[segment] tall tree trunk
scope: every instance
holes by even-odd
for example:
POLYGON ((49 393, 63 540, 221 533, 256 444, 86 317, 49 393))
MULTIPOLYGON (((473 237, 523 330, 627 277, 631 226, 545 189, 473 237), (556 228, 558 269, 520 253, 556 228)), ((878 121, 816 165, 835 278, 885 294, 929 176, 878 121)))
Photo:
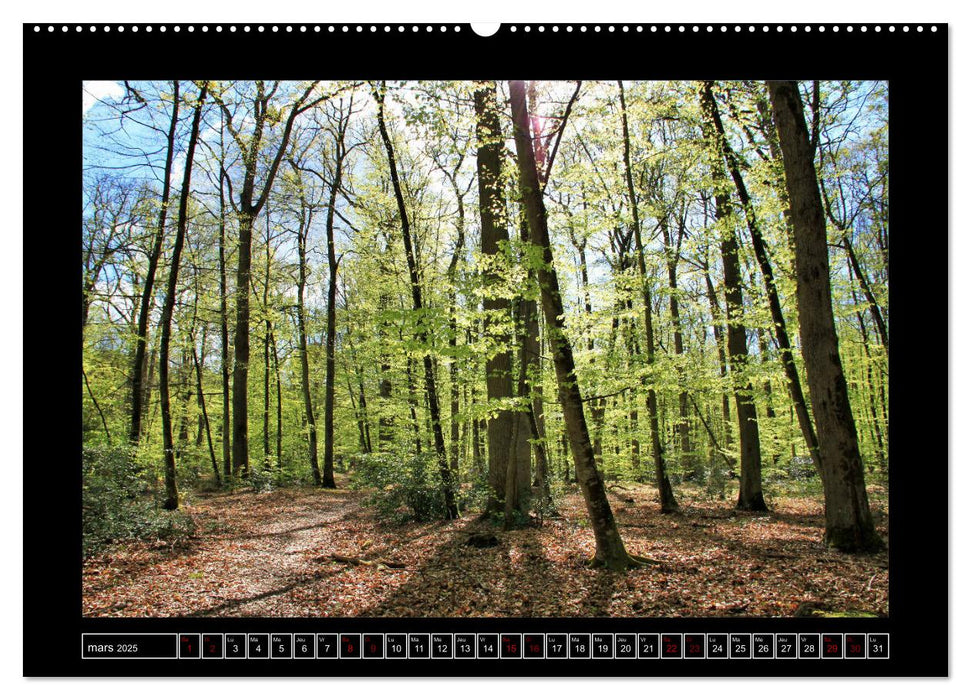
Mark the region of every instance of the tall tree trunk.
MULTIPOLYGON (((868 403, 877 451, 877 456, 880 467, 885 470, 887 465, 886 454, 884 446, 883 431, 876 403, 876 390, 873 372, 873 359, 870 348, 870 341, 863 315, 857 310, 856 315, 860 329, 866 364, 866 379, 868 403)), ((850 288, 855 306, 859 304, 855 288, 850 288)))
POLYGON ((151 312, 156 272, 165 236, 165 228, 170 196, 170 185, 175 146, 175 134, 178 121, 179 107, 180 81, 173 81, 173 103, 171 120, 167 137, 166 158, 163 173, 163 187, 155 238, 148 259, 148 267, 140 302, 135 352, 132 366, 131 415, 129 438, 130 444, 137 445, 142 432, 142 413, 147 402, 144 387, 144 378, 147 367, 146 358, 148 323, 151 312))
MULTIPOLYGON (((721 311, 714 285, 705 259, 705 277, 707 294, 711 310, 713 334, 718 356, 720 377, 724 380, 728 377, 728 372, 723 329, 720 319, 721 311)), ((732 439, 730 403, 727 392, 721 391, 722 416, 725 434, 725 448, 723 452, 726 458, 733 459, 728 454, 731 450, 732 439)))
POLYGON ((203 378, 202 367, 203 365, 193 345, 193 362, 195 367, 198 402, 204 424, 205 433, 216 485, 221 484, 221 477, 219 464, 216 455, 213 442, 211 428, 205 400, 205 396, 203 388, 203 378))
POLYGON ((825 217, 818 187, 810 144, 797 83, 793 81, 768 81, 773 113, 782 152, 794 230, 798 309, 803 352, 815 418, 819 433, 825 503, 826 543, 842 551, 870 551, 885 547, 875 529, 869 508, 862 461, 840 356, 832 306, 825 217))
POLYGON ((251 251, 253 216, 251 211, 242 211, 239 217, 238 266, 236 284, 236 321, 234 337, 233 387, 232 398, 233 438, 233 475, 247 479, 249 470, 248 427, 248 375, 250 351, 249 330, 249 290, 251 275, 251 251))
POLYGON ((406 382, 408 390, 408 402, 411 419, 411 423, 414 434, 415 449, 416 455, 421 455, 423 451, 422 446, 422 434, 421 425, 418 416, 418 404, 417 391, 415 385, 413 368, 414 364, 412 358, 409 357, 406 362, 406 382))
MULTIPOLYGON (((424 352, 423 358, 426 392, 436 453, 438 461, 447 518, 453 519, 458 517, 458 510, 455 498, 455 476, 450 472, 441 424, 439 403, 431 354, 427 350, 428 340, 426 328, 422 324, 417 335, 424 352)), ((409 220, 398 176, 393 147, 385 124, 384 111, 384 85, 374 91, 378 109, 378 126, 388 156, 391 179, 399 214, 402 234, 409 274, 413 306, 415 311, 420 312, 423 308, 419 275, 411 239, 409 220)))
POLYGON ((715 225, 719 231, 725 286, 728 355, 739 428, 740 466, 740 485, 736 509, 750 511, 767 511, 762 491, 761 474, 761 448, 759 438, 758 421, 751 382, 744 377, 748 361, 748 349, 746 331, 742 317, 744 312, 741 270, 738 252, 738 241, 731 223, 731 208, 727 194, 728 186, 715 121, 714 102, 709 83, 704 83, 700 92, 702 110, 704 115, 703 130, 709 145, 709 156, 715 201, 715 225))
POLYGON ((509 81, 521 189, 527 214, 532 244, 540 249, 544 262, 536 269, 557 378, 559 396, 578 478, 592 526, 596 543, 596 551, 593 561, 612 570, 625 570, 636 564, 625 548, 608 501, 603 481, 597 468, 583 410, 582 397, 577 381, 572 347, 564 332, 564 310, 553 261, 546 216, 531 140, 524 85, 522 81, 509 81))
MULTIPOLYGON (((231 442, 230 383, 228 301, 225 244, 226 238, 224 180, 225 176, 221 171, 219 181, 219 242, 218 246, 219 262, 221 365, 222 407, 222 419, 221 436, 223 472, 226 480, 232 479, 231 442)), ((220 134, 220 145, 222 148, 222 128, 220 134)))
MULTIPOLYGON (((456 243, 449 263, 447 275, 450 287, 449 330, 448 342, 452 355, 449 368, 450 404, 450 459, 449 468, 453 474, 459 474, 459 439, 460 427, 458 418, 460 409, 460 394, 458 378, 458 363, 456 355, 457 343, 457 273, 458 263, 462 256, 465 239, 465 214, 463 197, 454 175, 449 178, 457 204, 456 233, 456 243)), ((462 159, 460 159, 456 171, 461 167, 462 159)))
POLYGON ((270 336, 270 341, 273 358, 273 362, 276 390, 276 428, 275 432, 276 442, 276 463, 278 472, 282 469, 282 385, 280 373, 278 349, 273 328, 271 325, 270 336))
POLYGON ((760 226, 735 154, 726 137, 712 89, 713 85, 709 80, 702 85, 702 101, 709 111, 711 123, 718 142, 718 146, 727 165, 744 211, 756 258, 762 275, 783 367, 787 378, 790 395, 807 448, 818 472, 821 468, 816 432, 804 397, 798 370, 795 363, 785 320, 776 285, 770 256, 762 235, 760 226))
MULTIPOLYGON (((663 214, 660 222, 665 248, 669 287, 669 305, 673 330, 675 354, 679 361, 679 378, 682 386, 687 386, 687 381, 683 364, 684 350, 683 334, 681 326, 677 281, 677 266, 680 255, 681 244, 684 234, 684 220, 679 227, 677 241, 673 243, 667 216, 663 214)), ((690 461, 691 446, 690 441, 689 398, 686 389, 679 392, 679 419, 676 428, 679 437, 682 462, 690 461)))
MULTIPOLYGON (((513 396, 512 365, 509 334, 505 329, 511 319, 511 303, 506 293, 497 293, 495 288, 501 281, 495 268, 501 269, 502 248, 509 240, 505 213, 506 209, 502 191, 501 169, 502 137, 495 81, 478 83, 474 94, 477 147, 477 174, 481 228, 481 252, 484 257, 483 304, 485 313, 484 332, 499 350, 485 360, 487 398, 490 405, 507 400, 513 396)), ((502 512, 506 493, 506 473, 514 446, 510 439, 518 419, 510 409, 502 408, 489 416, 487 428, 488 471, 490 490, 486 513, 502 512)))
POLYGON ((336 255, 334 222, 337 197, 341 188, 343 164, 345 155, 344 136, 349 118, 349 114, 346 120, 341 117, 335 139, 335 157, 333 181, 331 182, 326 221, 328 271, 325 375, 324 457, 322 483, 323 488, 336 488, 334 476, 334 416, 336 371, 335 366, 336 340, 336 299, 338 272, 338 259, 336 255))
POLYGON ((252 233, 255 220, 267 201, 282 159, 287 149, 295 120, 298 115, 327 99, 325 95, 307 102, 318 81, 312 82, 289 110, 280 140, 266 175, 260 194, 256 195, 256 180, 267 117, 271 113, 270 100, 279 84, 266 91, 264 81, 257 80, 257 94, 253 100, 253 134, 247 139, 231 127, 233 114, 218 95, 216 98, 242 154, 244 177, 240 190, 238 210, 239 244, 236 294, 237 298, 232 397, 233 441, 232 449, 233 473, 247 478, 249 470, 248 381, 250 354, 249 332, 250 320, 250 303, 249 298, 252 258, 252 233))
MULTIPOLYGON (((189 414, 194 392, 192 377, 193 371, 190 366, 191 352, 183 346, 178 375, 180 384, 182 388, 182 396, 181 407, 179 411, 179 427, 175 447, 176 460, 181 459, 183 451, 189 442, 189 414)), ((196 320, 193 318, 192 326, 196 320)))
POLYGON ((364 449, 365 453, 370 453, 373 451, 369 424, 367 404, 365 393, 365 387, 362 372, 357 370, 359 398, 360 421, 363 428, 363 432, 365 441, 364 449))
POLYGON ((165 499, 163 507, 168 510, 176 510, 179 506, 179 497, 176 479, 175 447, 173 440, 169 384, 169 348, 171 337, 171 325, 177 290, 179 267, 187 229, 187 209, 190 195, 191 175, 203 104, 206 98, 208 84, 204 83, 200 90, 194 113, 186 156, 179 207, 176 237, 173 247, 170 271, 160 323, 161 329, 159 357, 159 374, 165 468, 165 499))
MULTIPOLYGON (((652 315, 650 284, 647 275, 643 243, 631 164, 629 131, 625 95, 622 81, 618 81, 621 101, 621 111, 624 146, 624 163, 628 197, 632 215, 638 266, 643 303, 645 326, 645 355, 648 367, 654 364, 655 342, 652 315)), ((651 428, 652 450, 655 468, 655 477, 662 513, 677 512, 679 508, 666 471, 658 417, 657 397, 653 385, 648 387, 647 406, 651 428)))
POLYGON ((304 194, 301 188, 301 221, 297 232, 298 240, 297 320, 299 352, 301 368, 301 387, 308 432, 308 442, 309 458, 314 485, 319 487, 322 481, 318 459, 317 426, 311 391, 306 320, 305 292, 307 279, 306 247, 312 215, 307 206, 304 194))
POLYGON ((262 311, 264 316, 264 358, 263 375, 264 381, 263 402, 263 432, 264 470, 270 471, 272 464, 270 448, 270 344, 272 333, 272 321, 270 317, 269 297, 272 258, 271 243, 270 208, 266 207, 266 245, 262 311))

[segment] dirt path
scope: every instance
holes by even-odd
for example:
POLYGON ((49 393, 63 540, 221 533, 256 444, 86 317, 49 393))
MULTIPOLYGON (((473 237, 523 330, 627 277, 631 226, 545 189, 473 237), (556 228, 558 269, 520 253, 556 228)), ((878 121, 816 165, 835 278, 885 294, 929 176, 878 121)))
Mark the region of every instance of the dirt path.
POLYGON ((377 522, 359 492, 288 489, 266 494, 246 492, 199 497, 188 509, 199 527, 196 536, 182 545, 135 543, 122 544, 84 562, 83 615, 135 617, 204 616, 236 617, 399 616, 789 616, 805 601, 821 601, 834 610, 887 614, 887 572, 884 557, 839 555, 821 547, 821 506, 812 499, 783 499, 769 517, 736 516, 722 503, 683 501, 685 515, 660 516, 649 489, 638 487, 614 497, 616 515, 629 550, 662 563, 624 576, 588 568, 584 561, 594 550, 581 499, 574 493, 560 500, 561 518, 511 532, 495 531, 500 545, 483 550, 465 546, 469 532, 488 528, 469 515, 453 523, 389 525, 377 522), (386 561, 402 568, 334 561, 334 554, 370 561, 386 561))

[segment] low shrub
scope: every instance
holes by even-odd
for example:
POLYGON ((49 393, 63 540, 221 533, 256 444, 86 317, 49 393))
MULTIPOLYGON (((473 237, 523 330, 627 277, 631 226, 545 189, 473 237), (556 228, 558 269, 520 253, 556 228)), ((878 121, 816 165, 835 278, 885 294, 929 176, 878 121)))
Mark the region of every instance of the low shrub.
POLYGON ((447 514, 445 499, 436 460, 433 454, 420 455, 401 459, 387 453, 374 453, 356 456, 353 460, 354 468, 352 483, 358 487, 370 487, 377 490, 368 499, 368 503, 376 508, 380 517, 399 521, 412 520, 424 522, 445 518, 447 514))
POLYGON ((194 533, 195 525, 191 517, 182 511, 164 511, 154 491, 151 471, 138 463, 130 449, 99 446, 84 448, 82 452, 82 544, 85 557, 93 554, 114 542, 133 539, 160 539, 172 542, 183 539, 194 533))

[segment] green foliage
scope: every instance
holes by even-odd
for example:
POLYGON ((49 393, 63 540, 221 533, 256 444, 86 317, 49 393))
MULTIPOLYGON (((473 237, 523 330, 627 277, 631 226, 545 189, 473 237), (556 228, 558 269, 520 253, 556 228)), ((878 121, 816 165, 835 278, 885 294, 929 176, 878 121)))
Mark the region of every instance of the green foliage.
POLYGON ((281 480, 280 476, 286 476, 274 469, 258 468, 254 468, 249 471, 248 480, 255 493, 269 493, 275 490, 281 480))
POLYGON ((375 507, 380 517, 401 522, 411 520, 426 522, 445 518, 447 514, 444 495, 434 455, 425 454, 402 459, 392 454, 378 453, 357 456, 354 461, 356 468, 352 476, 353 483, 359 487, 372 487, 377 490, 368 500, 369 504, 375 507))
POLYGON ((180 511, 163 511, 151 488, 152 484, 143 467, 139 465, 128 448, 98 447, 84 447, 82 458, 83 481, 82 496, 82 528, 83 550, 86 557, 116 541, 133 539, 179 541, 193 534, 196 526, 190 516, 180 511))

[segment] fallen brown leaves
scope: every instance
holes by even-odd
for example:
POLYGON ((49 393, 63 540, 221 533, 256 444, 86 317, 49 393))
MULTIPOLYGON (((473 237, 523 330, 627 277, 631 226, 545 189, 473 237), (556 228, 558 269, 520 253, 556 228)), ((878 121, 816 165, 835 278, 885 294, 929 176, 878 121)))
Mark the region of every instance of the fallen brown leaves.
POLYGON ((376 521, 373 512, 361 505, 363 493, 345 490, 288 489, 266 494, 244 492, 203 497, 187 508, 198 524, 198 536, 181 548, 162 543, 126 543, 85 561, 83 572, 83 615, 92 616, 151 617, 187 616, 350 617, 562 617, 793 616, 801 604, 811 600, 836 613, 888 614, 888 573, 886 556, 843 555, 822 546, 822 504, 811 498, 777 498, 770 514, 733 513, 725 504, 682 496, 682 514, 661 516, 650 487, 627 485, 622 496, 610 494, 628 551, 658 563, 622 575, 586 566, 595 548, 580 495, 572 492, 557 504, 562 517, 506 533, 476 521, 474 512, 452 523, 390 525, 376 521), (471 533, 495 534, 499 545, 486 548, 467 547, 471 533))

